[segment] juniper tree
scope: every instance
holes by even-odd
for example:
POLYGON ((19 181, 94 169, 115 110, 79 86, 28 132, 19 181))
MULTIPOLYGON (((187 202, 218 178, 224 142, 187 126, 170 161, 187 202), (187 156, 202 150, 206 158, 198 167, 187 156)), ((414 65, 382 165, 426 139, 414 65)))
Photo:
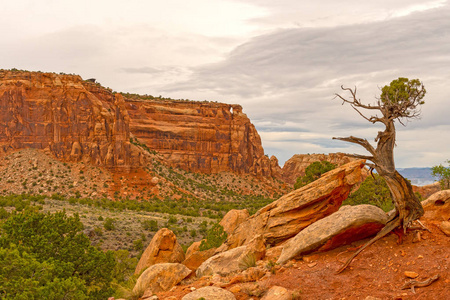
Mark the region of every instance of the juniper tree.
POLYGON ((347 98, 337 93, 335 98, 342 100, 342 104, 348 104, 363 118, 372 124, 379 123, 384 124, 385 130, 379 131, 375 139, 376 146, 374 146, 365 139, 352 136, 333 138, 362 146, 370 155, 348 154, 346 155, 367 160, 366 165, 373 169, 385 179, 391 193, 396 210, 391 214, 385 227, 371 240, 352 256, 338 272, 343 271, 355 256, 372 243, 397 228, 402 228, 405 233, 407 227, 414 221, 420 218, 424 213, 421 203, 414 193, 410 182, 401 175, 395 168, 394 155, 394 150, 396 139, 395 121, 405 126, 405 121, 418 118, 421 112, 420 108, 424 103, 423 99, 426 93, 423 83, 416 79, 398 78, 382 88, 381 93, 375 104, 364 104, 356 97, 357 90, 341 86, 342 90, 348 94, 347 98), (370 111, 370 115, 365 114, 370 111))

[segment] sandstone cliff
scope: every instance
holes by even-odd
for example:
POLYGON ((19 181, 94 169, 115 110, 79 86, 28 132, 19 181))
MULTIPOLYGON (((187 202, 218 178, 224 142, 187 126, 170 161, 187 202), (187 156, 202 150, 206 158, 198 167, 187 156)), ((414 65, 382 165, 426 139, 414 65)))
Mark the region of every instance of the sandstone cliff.
POLYGON ((349 157, 342 153, 332 153, 328 154, 297 154, 290 158, 284 165, 282 169, 282 177, 285 182, 292 184, 294 184, 299 176, 303 176, 305 173, 305 169, 312 163, 318 161, 328 161, 333 164, 340 166, 345 164, 356 159, 354 159, 349 157))
POLYGON ((243 112, 241 105, 232 105, 221 103, 189 101, 126 99, 126 105, 130 119, 130 131, 134 135, 149 148, 161 154, 170 165, 189 171, 207 173, 231 172, 239 174, 250 174, 262 177, 281 177, 279 165, 275 157, 269 158, 264 155, 260 137, 254 126, 243 112))
POLYGON ((0 149, 5 152, 18 149, 27 148, 47 149, 58 159, 66 161, 77 161, 84 160, 94 164, 111 168, 127 168, 141 163, 140 153, 129 141, 129 118, 123 98, 120 94, 114 94, 92 82, 83 81, 80 76, 49 73, 0 70, 0 149))

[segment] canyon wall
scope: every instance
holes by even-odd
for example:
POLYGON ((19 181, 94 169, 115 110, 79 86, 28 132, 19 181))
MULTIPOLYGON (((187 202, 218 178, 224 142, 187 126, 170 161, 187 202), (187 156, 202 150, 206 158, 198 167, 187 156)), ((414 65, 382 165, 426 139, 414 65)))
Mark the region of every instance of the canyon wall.
POLYGON ((269 158, 264 155, 260 137, 254 126, 243 112, 241 106, 221 103, 148 99, 150 100, 134 99, 126 99, 126 105, 130 119, 130 132, 151 149, 161 154, 170 165, 189 171, 206 173, 233 172, 239 174, 250 174, 261 177, 276 177, 281 178, 281 170, 275 157, 269 158))
POLYGON ((80 76, 49 73, 0 70, 0 149, 4 152, 25 148, 45 149, 51 152, 55 157, 64 161, 75 161, 86 160, 93 164, 113 168, 129 169, 142 163, 142 158, 137 148, 130 144, 129 118, 123 97, 97 85, 93 82, 83 81, 80 76))

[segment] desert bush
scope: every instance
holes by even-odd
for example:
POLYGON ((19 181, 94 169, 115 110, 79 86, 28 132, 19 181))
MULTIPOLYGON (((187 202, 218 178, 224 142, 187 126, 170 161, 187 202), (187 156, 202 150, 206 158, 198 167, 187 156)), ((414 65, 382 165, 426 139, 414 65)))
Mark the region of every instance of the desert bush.
POLYGON ((311 163, 305 170, 305 175, 303 176, 298 177, 295 184, 294 183, 294 188, 297 189, 302 187, 320 178, 322 174, 323 174, 337 167, 336 166, 336 165, 329 163, 331 162, 325 161, 318 161, 311 163))
POLYGON ((218 223, 216 223, 208 230, 207 230, 205 238, 201 243, 199 248, 201 252, 202 251, 207 250, 212 248, 216 248, 223 244, 227 237, 227 233, 224 231, 223 226, 218 223))
POLYGON ((88 237, 82 233, 83 226, 77 214, 71 217, 66 216, 65 211, 49 214, 43 214, 29 208, 21 212, 14 212, 1 226, 0 249, 0 299, 106 299, 113 291, 111 286, 112 272, 115 262, 111 251, 104 252, 92 246, 88 237))
POLYGON ((104 229, 108 231, 111 231, 115 229, 115 220, 111 218, 107 217, 104 222, 103 225, 104 229))

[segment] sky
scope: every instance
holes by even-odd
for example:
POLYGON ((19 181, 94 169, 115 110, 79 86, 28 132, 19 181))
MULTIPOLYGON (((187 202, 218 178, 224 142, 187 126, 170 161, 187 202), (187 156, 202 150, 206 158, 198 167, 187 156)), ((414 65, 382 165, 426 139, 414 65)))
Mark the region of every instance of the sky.
POLYGON ((423 82, 427 91, 420 120, 413 120, 404 126, 397 122, 397 143, 395 158, 397 167, 427 167, 443 163, 450 158, 450 0, 382 0, 372 1, 350 0, 277 0, 163 0, 81 0, 77 1, 55 0, 27 1, 1 1, 2 13, 0 20, 0 68, 80 74, 84 79, 95 78, 103 85, 117 91, 168 97, 176 99, 204 100, 240 104, 260 134, 266 155, 276 155, 281 165, 295 154, 340 152, 366 154, 363 148, 331 138, 351 135, 367 139, 373 143, 378 131, 383 129, 364 120, 349 106, 334 98, 335 93, 342 93, 341 85, 358 88, 358 96, 364 103, 374 103, 382 87, 398 77, 417 78, 423 82))

